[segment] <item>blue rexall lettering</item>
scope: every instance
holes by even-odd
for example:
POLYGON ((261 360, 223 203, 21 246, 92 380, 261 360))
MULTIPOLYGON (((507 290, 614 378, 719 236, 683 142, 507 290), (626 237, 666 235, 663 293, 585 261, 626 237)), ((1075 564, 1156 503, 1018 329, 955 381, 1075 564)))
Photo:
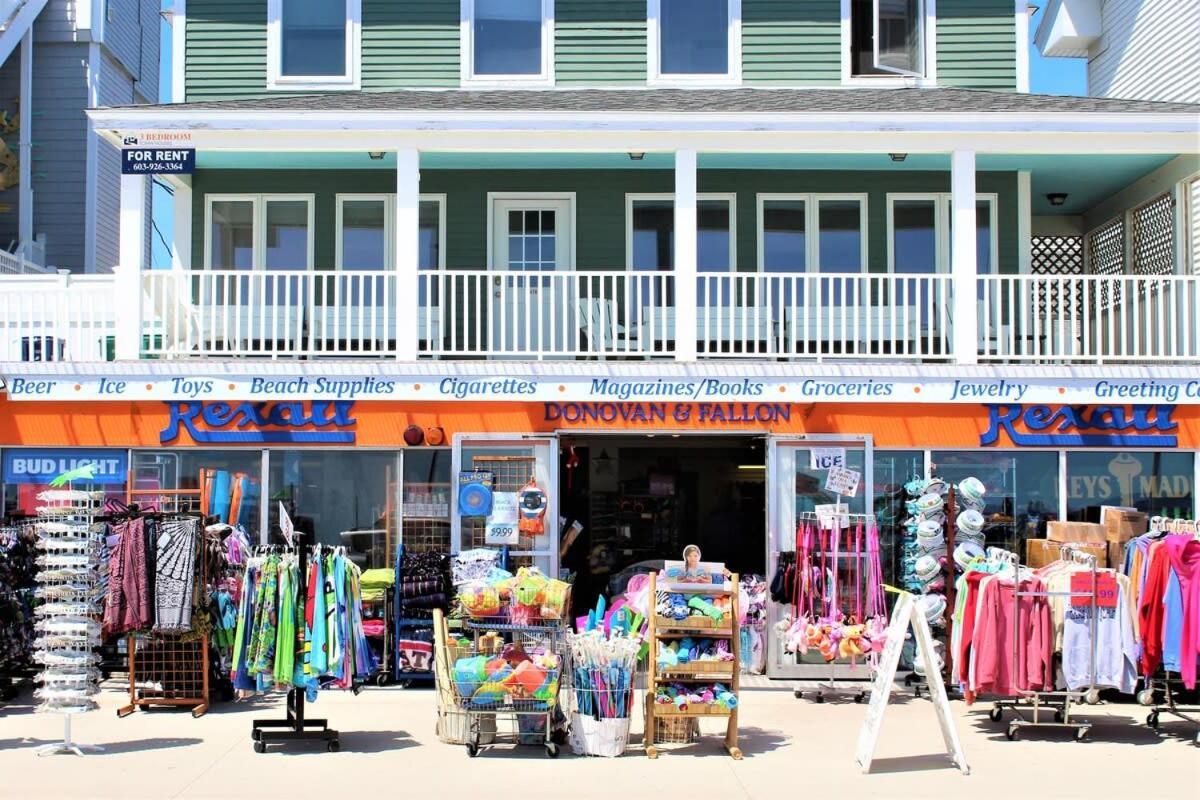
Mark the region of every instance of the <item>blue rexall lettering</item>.
POLYGON ((992 404, 986 406, 989 413, 989 426, 980 439, 981 446, 995 445, 1003 431, 1015 446, 1086 446, 1177 447, 1177 436, 1169 432, 1178 430, 1178 423, 1171 419, 1175 405, 1105 406, 1067 406, 1053 407, 1044 405, 992 404), (1018 424, 1028 431, 1018 430, 1018 424))

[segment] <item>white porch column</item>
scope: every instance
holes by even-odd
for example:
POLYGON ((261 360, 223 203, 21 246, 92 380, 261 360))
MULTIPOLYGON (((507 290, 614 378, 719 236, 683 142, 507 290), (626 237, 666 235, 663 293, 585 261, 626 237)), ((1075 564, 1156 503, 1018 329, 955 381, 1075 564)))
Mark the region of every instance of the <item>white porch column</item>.
POLYGON ((419 152, 413 148, 397 150, 397 176, 394 226, 396 291, 394 307, 397 360, 416 361, 418 353, 419 223, 419 152))
POLYGON ((976 176, 975 152, 971 151, 956 151, 952 153, 951 198, 952 231, 951 254, 951 271, 953 287, 953 349, 956 362, 962 364, 976 364, 978 359, 977 255, 976 176))
POLYGON ((146 248, 146 204, 147 179, 140 175, 122 175, 120 187, 119 260, 115 272, 115 290, 117 294, 117 304, 115 354, 117 360, 137 360, 140 356, 142 325, 143 297, 141 274, 143 269, 148 267, 146 248))
POLYGON ((677 360, 694 361, 697 357, 698 302, 697 297, 697 152, 693 148, 675 152, 674 233, 675 316, 675 344, 677 360))

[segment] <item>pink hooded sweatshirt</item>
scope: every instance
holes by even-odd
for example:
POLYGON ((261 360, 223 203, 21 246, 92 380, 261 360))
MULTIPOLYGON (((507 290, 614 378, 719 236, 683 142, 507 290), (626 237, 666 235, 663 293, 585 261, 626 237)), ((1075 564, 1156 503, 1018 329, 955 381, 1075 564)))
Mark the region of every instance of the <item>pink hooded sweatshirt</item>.
POLYGON ((1187 536, 1169 536, 1164 544, 1180 583, 1183 605, 1183 615, 1180 653, 1181 673, 1185 686, 1189 689, 1194 689, 1197 682, 1197 660, 1200 655, 1200 540, 1187 536))

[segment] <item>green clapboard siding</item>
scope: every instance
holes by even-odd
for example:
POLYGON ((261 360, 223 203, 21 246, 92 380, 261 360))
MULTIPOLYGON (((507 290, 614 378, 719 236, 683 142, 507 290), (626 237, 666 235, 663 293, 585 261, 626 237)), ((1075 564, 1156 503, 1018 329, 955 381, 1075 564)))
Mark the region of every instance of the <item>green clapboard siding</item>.
POLYGON ((555 78, 558 85, 645 83, 647 74, 646 0, 557 0, 555 4, 555 78))
POLYGON ((458 87, 460 80, 460 53, 459 38, 460 0, 422 0, 418 2, 397 2, 393 0, 363 0, 362 69, 362 88, 369 90, 423 87, 458 87))
POLYGON ((746 84, 805 85, 839 85, 841 78, 840 0, 742 0, 742 64, 743 80, 746 84))
MULTIPOLYGON (((581 269, 623 269, 625 265, 625 194, 673 192, 673 173, 668 170, 584 170, 421 170, 421 192, 446 195, 447 243, 446 263, 449 269, 483 269, 487 262, 487 192, 574 192, 576 201, 576 268, 581 269)), ((697 177, 699 192, 736 193, 737 269, 754 272, 757 262, 757 193, 867 193, 868 268, 870 272, 887 272, 887 193, 950 192, 949 172, 701 170, 697 177)), ((315 195, 315 263, 318 269, 330 269, 335 262, 335 218, 337 193, 386 193, 394 191, 394 173, 388 170, 198 170, 193 179, 193 265, 202 267, 205 194, 248 193, 310 193, 315 195)), ((1017 273, 1017 174, 984 172, 978 175, 978 192, 998 194, 999 256, 1000 273, 1017 273)))
POLYGON ((267 0, 189 0, 187 7, 185 81, 186 101, 198 101, 266 96, 266 61, 267 43, 266 30, 267 0))
POLYGON ((944 86, 1003 90, 1016 90, 1016 27, 1014 5, 1010 0, 937 0, 937 82, 944 86))

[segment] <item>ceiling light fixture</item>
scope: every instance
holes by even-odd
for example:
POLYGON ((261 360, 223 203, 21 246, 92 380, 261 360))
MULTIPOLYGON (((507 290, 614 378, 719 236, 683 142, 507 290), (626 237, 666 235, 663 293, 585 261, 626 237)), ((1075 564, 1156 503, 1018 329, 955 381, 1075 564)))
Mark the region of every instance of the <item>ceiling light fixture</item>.
POLYGON ((889 158, 894 162, 899 163, 903 162, 907 159, 908 153, 889 153, 889 158))
POLYGON ((1064 205, 1069 195, 1066 193, 1047 193, 1046 198, 1050 204, 1050 205, 1059 207, 1064 205))
POLYGON ((369 151, 368 154, 371 160, 383 160, 385 155, 384 151, 369 151))
POLYGON ((629 152, 628 155, 631 161, 642 161, 645 156, 645 152, 629 152))

